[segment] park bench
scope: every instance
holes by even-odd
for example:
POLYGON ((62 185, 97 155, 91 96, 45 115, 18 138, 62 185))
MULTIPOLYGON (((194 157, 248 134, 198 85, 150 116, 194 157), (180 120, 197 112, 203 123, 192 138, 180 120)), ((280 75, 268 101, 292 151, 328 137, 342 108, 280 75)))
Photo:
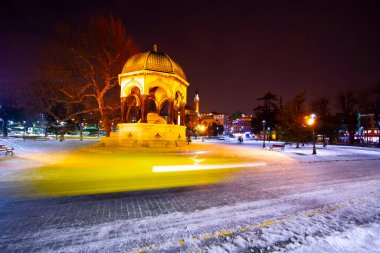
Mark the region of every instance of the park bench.
POLYGON ((7 146, 3 145, 0 145, 0 152, 5 152, 6 155, 10 154, 13 155, 13 151, 15 149, 12 147, 7 146))
POLYGON ((275 149, 281 149, 279 150, 284 151, 285 145, 286 144, 274 144, 270 146, 270 150, 273 151, 275 149))

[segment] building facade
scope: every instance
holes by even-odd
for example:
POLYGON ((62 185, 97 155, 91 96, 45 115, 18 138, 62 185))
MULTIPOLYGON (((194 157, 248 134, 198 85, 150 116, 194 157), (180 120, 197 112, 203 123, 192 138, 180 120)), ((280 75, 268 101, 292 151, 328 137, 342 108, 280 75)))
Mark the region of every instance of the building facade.
POLYGON ((244 115, 243 113, 242 117, 238 118, 237 119, 232 121, 231 133, 234 134, 238 134, 251 133, 252 131, 252 115, 244 115))

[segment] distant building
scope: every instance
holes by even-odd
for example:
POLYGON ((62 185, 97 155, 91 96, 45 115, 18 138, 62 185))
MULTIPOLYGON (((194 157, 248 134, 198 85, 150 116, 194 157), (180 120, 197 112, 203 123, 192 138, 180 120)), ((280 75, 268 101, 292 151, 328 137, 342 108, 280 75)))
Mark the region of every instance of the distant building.
POLYGON ((194 108, 188 105, 186 105, 185 110, 185 121, 187 128, 187 136, 191 136, 196 135, 197 127, 198 126, 200 122, 199 105, 200 100, 199 97, 199 96, 197 89, 194 98, 194 108))
POLYGON ((194 100, 195 113, 199 114, 199 104, 200 100, 197 88, 196 90, 194 100))
MULTIPOLYGON (((357 137, 356 135, 356 137, 361 139, 361 142, 368 143, 379 143, 380 137, 380 129, 379 131, 380 124, 380 120, 376 121, 376 118, 374 114, 360 114, 360 126, 361 124, 360 130, 357 137)), ((380 118, 378 114, 378 119, 380 118)))
POLYGON ((232 129, 231 133, 235 134, 238 133, 244 133, 248 132, 251 133, 252 131, 252 115, 244 115, 243 113, 242 117, 238 118, 237 119, 232 121, 232 129))
POLYGON ((194 134, 193 131, 196 130, 199 132, 198 128, 202 127, 202 131, 205 135, 207 130, 213 126, 216 127, 219 134, 228 134, 230 127, 230 118, 228 115, 214 112, 210 113, 199 113, 200 105, 200 99, 199 94, 197 89, 194 97, 194 110, 191 106, 186 106, 185 110, 186 116, 186 124, 188 128, 188 131, 190 135, 194 134), (223 129, 223 132, 221 133, 220 129, 223 129))
POLYGON ((208 127, 212 126, 214 124, 218 126, 218 125, 223 127, 223 133, 224 135, 229 134, 230 124, 230 119, 229 115, 224 114, 220 113, 212 112, 210 113, 204 113, 200 114, 200 123, 205 126, 208 127))

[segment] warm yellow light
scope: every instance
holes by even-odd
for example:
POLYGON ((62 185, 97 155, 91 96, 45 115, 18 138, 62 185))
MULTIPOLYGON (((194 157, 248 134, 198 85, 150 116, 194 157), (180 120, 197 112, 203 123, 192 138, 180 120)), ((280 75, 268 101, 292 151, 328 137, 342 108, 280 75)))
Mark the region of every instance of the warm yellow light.
POLYGON ((203 125, 198 124, 197 127, 198 130, 200 131, 204 131, 205 130, 205 126, 203 125))
POLYGON ((274 161, 289 163, 295 160, 279 153, 275 154, 239 146, 227 146, 223 144, 211 143, 194 143, 186 147, 186 151, 175 148, 169 152, 165 149, 152 149, 148 151, 140 149, 127 149, 123 147, 94 145, 67 152, 58 152, 42 154, 19 154, 23 159, 34 161, 42 166, 20 171, 17 175, 17 181, 20 185, 20 189, 27 189, 27 193, 22 190, 21 195, 37 197, 48 196, 65 196, 95 194, 181 187, 221 183, 237 170, 258 168, 274 161))
POLYGON ((307 125, 311 126, 315 124, 316 116, 314 113, 310 114, 309 116, 305 116, 305 118, 307 125))
POLYGON ((163 172, 171 172, 186 171, 207 170, 223 169, 244 168, 251 167, 266 166, 266 163, 237 163, 233 164, 219 164, 199 165, 179 165, 159 166, 153 166, 152 171, 152 172, 156 173, 163 172))
POLYGON ((315 119, 313 118, 308 118, 307 123, 307 124, 311 126, 315 123, 315 119))

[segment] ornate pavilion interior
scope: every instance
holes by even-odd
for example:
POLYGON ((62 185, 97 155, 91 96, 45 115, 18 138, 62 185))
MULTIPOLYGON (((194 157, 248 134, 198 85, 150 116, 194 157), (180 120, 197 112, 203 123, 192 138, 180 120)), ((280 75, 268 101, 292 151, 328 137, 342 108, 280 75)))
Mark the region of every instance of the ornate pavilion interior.
POLYGON ((137 54, 129 58, 125 64, 121 74, 119 74, 119 83, 121 87, 121 105, 122 123, 118 124, 119 131, 111 134, 111 139, 116 140, 122 145, 136 145, 148 147, 157 146, 167 146, 177 144, 181 141, 185 141, 186 137, 185 114, 185 107, 187 100, 187 88, 189 84, 181 67, 166 54, 157 50, 157 46, 154 45, 153 50, 146 52, 137 54))

